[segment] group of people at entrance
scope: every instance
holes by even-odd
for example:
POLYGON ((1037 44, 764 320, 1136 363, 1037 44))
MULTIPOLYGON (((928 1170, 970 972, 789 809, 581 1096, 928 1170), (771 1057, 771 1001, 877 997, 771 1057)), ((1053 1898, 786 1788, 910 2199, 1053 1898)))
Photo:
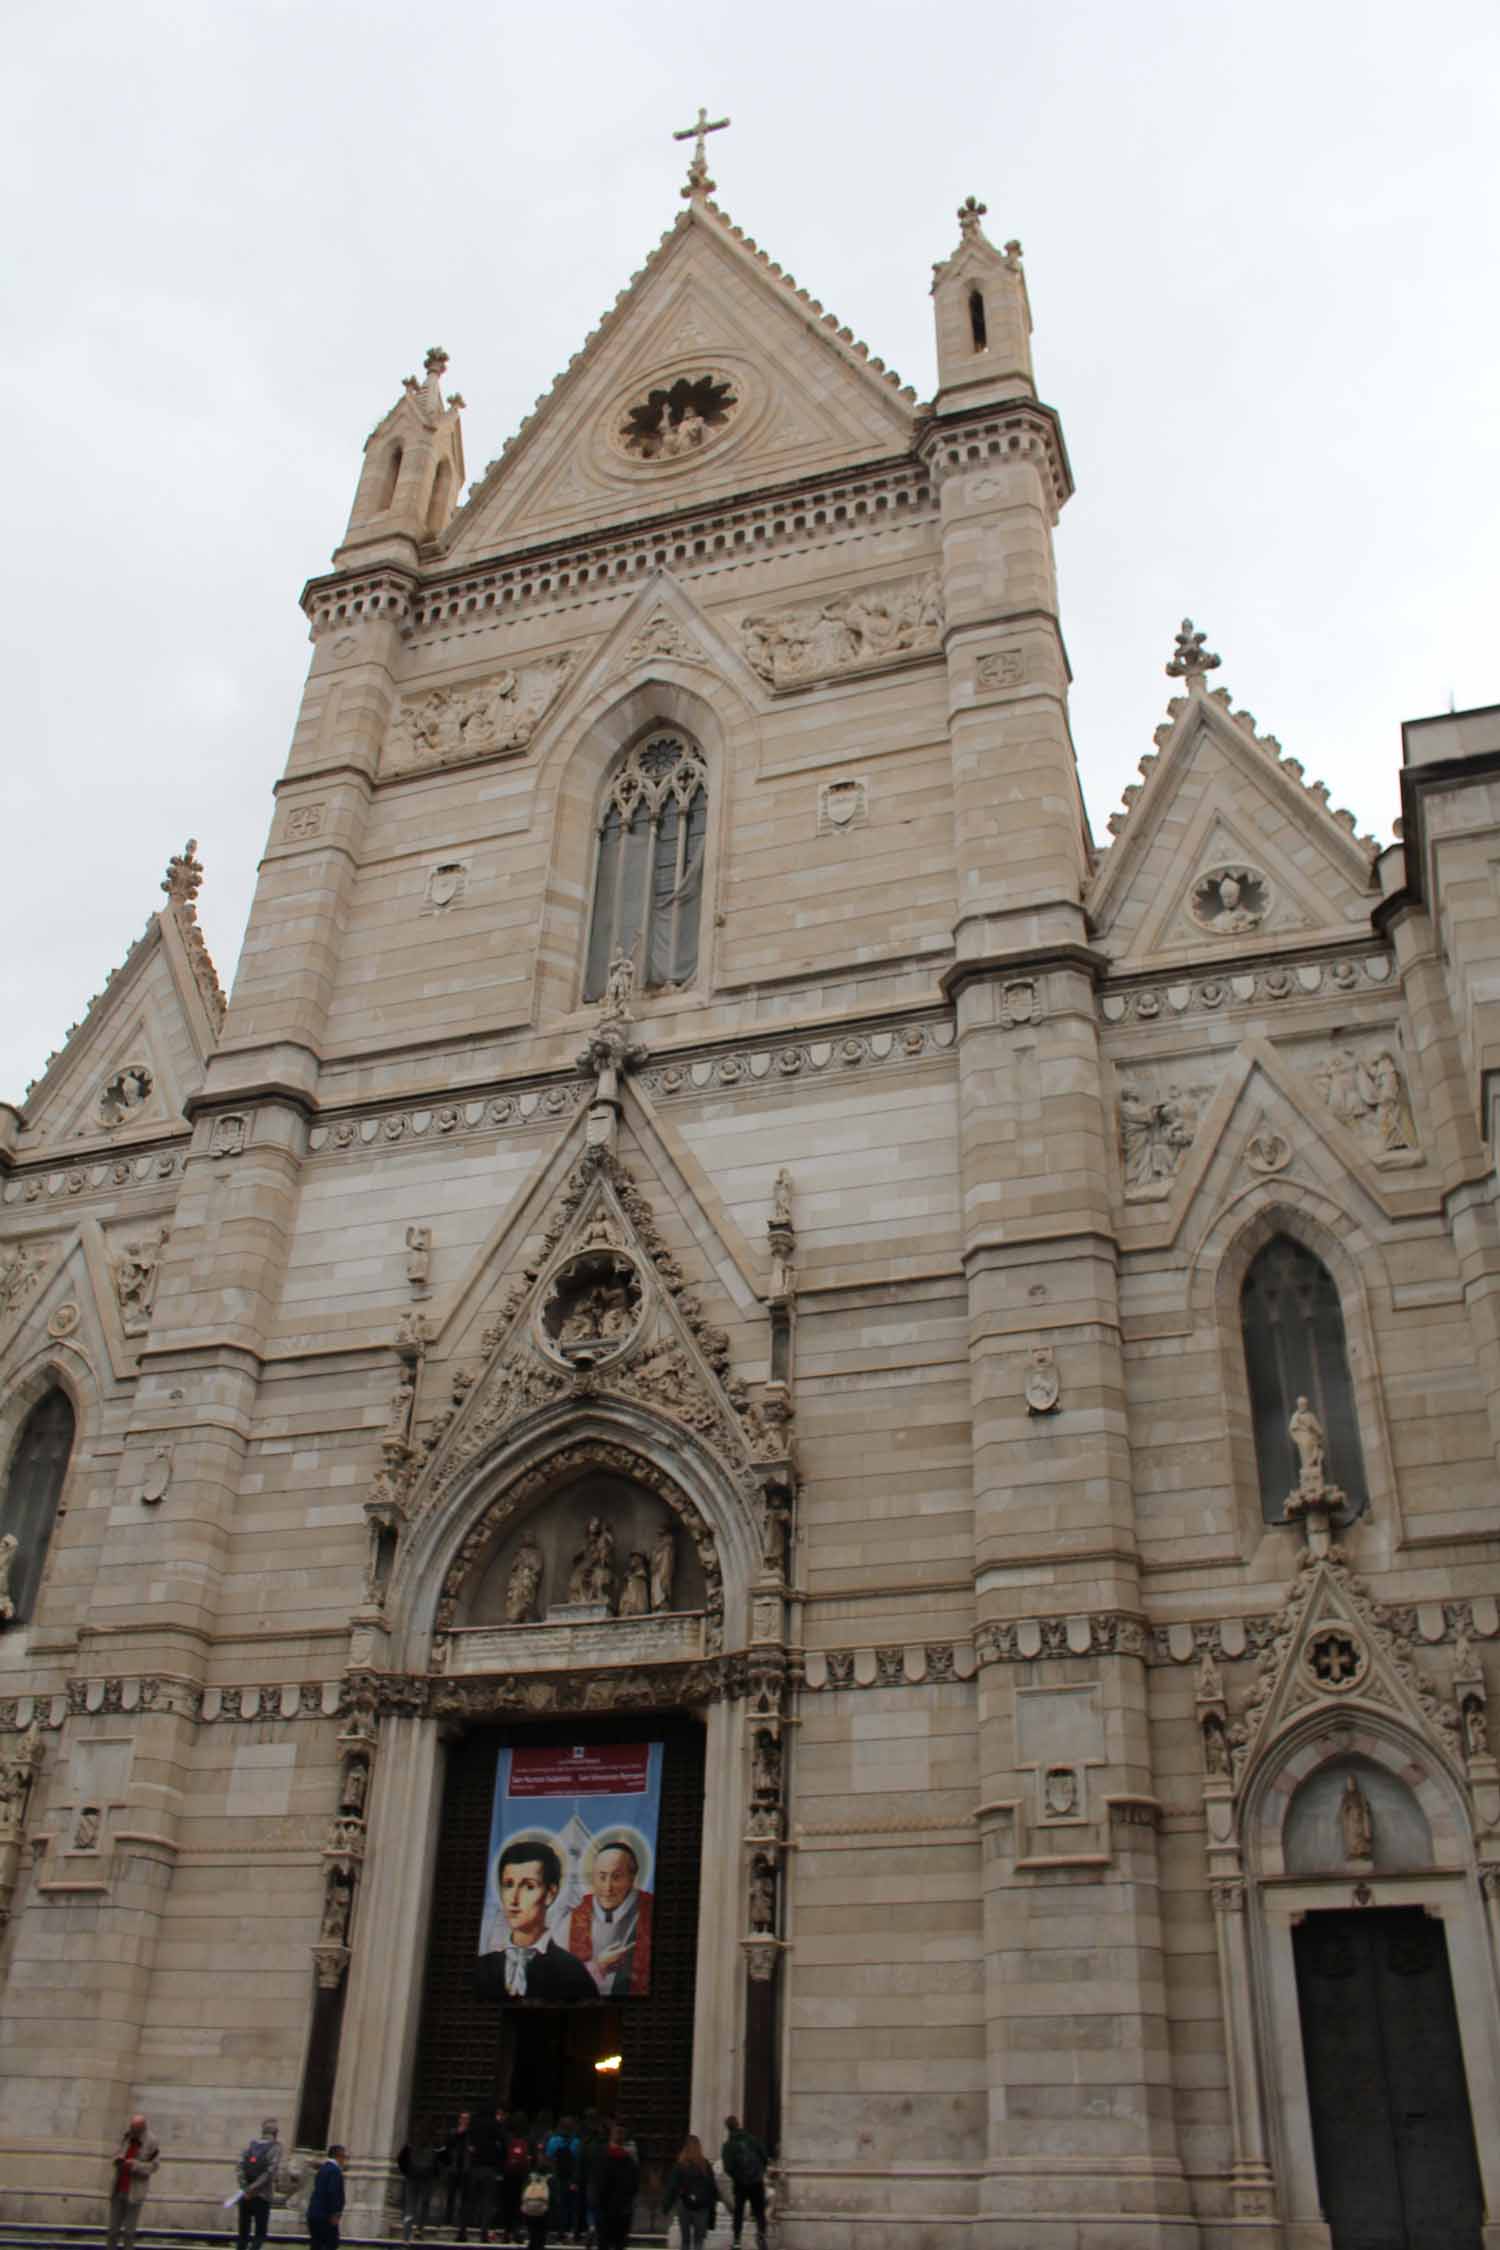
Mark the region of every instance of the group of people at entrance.
MULTIPOLYGON (((429 2125, 419 2127, 397 2156, 404 2187, 404 2232, 408 2241, 441 2224, 459 2240, 525 2242, 528 2250, 545 2250, 548 2241, 586 2243, 596 2250, 627 2250, 642 2178, 636 2145, 617 2120, 527 2118, 500 2105, 490 2115, 463 2111, 446 2135, 429 2125)), ((683 2250, 699 2250, 714 2221, 721 2198, 719 2182, 697 2136, 689 2136, 668 2176, 661 2202, 663 2219, 678 2219, 683 2250)), ((765 2250, 767 2153, 734 2117, 727 2119, 722 2161, 729 2190, 734 2244, 739 2245, 746 2209, 754 2219, 759 2250, 765 2250)))

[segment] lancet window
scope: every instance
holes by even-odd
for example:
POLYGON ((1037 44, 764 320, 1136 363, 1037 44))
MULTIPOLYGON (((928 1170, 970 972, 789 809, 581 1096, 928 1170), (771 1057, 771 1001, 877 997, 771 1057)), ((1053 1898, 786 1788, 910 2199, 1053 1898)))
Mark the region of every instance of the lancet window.
POLYGON ((697 974, 704 852, 707 826, 707 774, 701 752, 686 736, 663 730, 645 736, 624 757, 609 780, 601 812, 593 910, 584 984, 585 1000, 603 997, 611 959, 622 952, 634 961, 637 989, 662 991, 687 986, 697 974))
POLYGON ((10 1603, 7 1621, 24 1622, 32 1613, 66 1477, 75 1435, 75 1415, 69 1399, 60 1388, 53 1388, 33 1407, 24 1424, 10 1464, 0 1516, 0 1580, 4 1589, 2 1599, 10 1603))
POLYGON ((1326 1434, 1326 1480, 1342 1490, 1350 1512, 1361 1513, 1367 1503, 1367 1487, 1343 1317, 1336 1285, 1321 1261, 1300 1242, 1278 1234, 1259 1251, 1246 1274, 1241 1293, 1241 1316, 1263 1516, 1267 1522, 1281 1521, 1299 1480, 1300 1460, 1289 1426, 1304 1399, 1326 1434))

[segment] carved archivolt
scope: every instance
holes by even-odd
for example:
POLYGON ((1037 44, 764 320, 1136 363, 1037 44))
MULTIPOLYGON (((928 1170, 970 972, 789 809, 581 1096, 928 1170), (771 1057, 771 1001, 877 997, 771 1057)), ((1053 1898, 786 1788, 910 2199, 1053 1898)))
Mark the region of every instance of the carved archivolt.
MULTIPOLYGON (((434 1628, 440 1636, 453 1625, 464 1584, 515 1517, 530 1510, 539 1500, 590 1473, 602 1471, 618 1475, 657 1494, 677 1518, 697 1552, 705 1576, 706 1648, 713 1655, 723 1646, 723 1580, 713 1534, 694 1505, 668 1473, 627 1445, 590 1439, 564 1448, 521 1476, 489 1502, 471 1526, 447 1569, 438 1602, 434 1628)), ((441 1664, 441 1651, 435 1651, 435 1663, 441 1664)))

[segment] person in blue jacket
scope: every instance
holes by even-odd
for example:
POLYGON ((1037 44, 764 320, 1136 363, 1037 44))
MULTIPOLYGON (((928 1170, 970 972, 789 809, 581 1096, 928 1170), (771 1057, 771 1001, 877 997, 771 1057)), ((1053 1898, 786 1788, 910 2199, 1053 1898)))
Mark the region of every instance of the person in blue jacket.
POLYGON ((306 2216, 310 2250, 336 2250, 339 2242, 339 2220, 345 2208, 344 2166, 347 2162, 347 2150, 342 2144, 334 2144, 329 2149, 327 2157, 319 2167, 308 2202, 306 2216))

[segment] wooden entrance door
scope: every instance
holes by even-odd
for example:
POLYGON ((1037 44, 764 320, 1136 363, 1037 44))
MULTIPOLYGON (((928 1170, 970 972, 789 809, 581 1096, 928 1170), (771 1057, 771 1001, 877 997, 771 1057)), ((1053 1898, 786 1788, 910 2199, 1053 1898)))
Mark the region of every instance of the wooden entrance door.
POLYGON ((1310 1913, 1293 1933, 1297 1980, 1320 2198, 1336 2250, 1479 2250, 1482 2197, 1443 1926, 1418 1908, 1310 1913))

